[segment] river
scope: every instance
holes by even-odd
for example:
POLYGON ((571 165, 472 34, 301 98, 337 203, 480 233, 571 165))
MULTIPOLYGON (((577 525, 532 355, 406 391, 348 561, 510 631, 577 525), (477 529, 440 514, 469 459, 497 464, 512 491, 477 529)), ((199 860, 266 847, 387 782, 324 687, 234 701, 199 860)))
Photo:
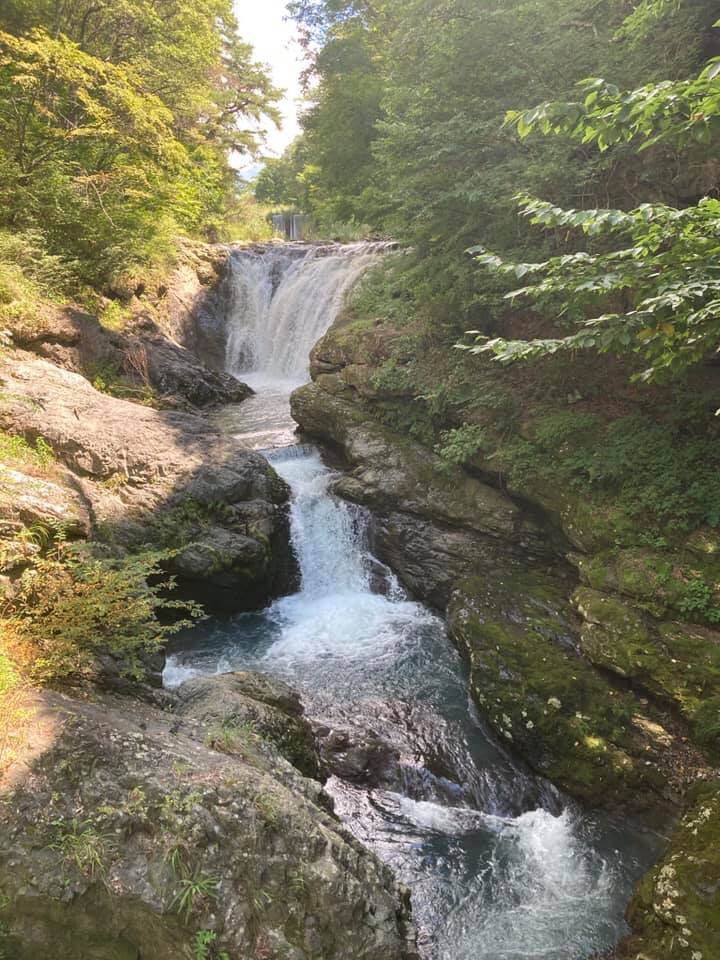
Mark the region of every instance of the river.
POLYGON ((438 615, 409 597, 370 552, 372 516, 331 495, 333 472, 315 447, 298 444, 289 410, 289 392, 308 378, 308 351, 334 320, 349 289, 383 252, 381 246, 365 244, 329 247, 290 244, 234 253, 227 369, 255 387, 255 397, 217 413, 217 424, 240 444, 263 451, 292 489, 291 534, 301 573, 300 592, 278 600, 263 612, 207 621, 176 641, 166 664, 165 684, 172 687, 190 676, 251 668, 286 680, 301 691, 310 718, 327 729, 340 728, 360 737, 386 741, 394 757, 393 774, 344 779, 332 776, 326 786, 346 827, 394 868, 399 879, 410 887, 422 955, 430 960, 583 960, 614 945, 626 930, 622 914, 634 884, 654 858, 659 838, 635 823, 586 812, 531 773, 492 738, 469 701, 467 675, 438 615))

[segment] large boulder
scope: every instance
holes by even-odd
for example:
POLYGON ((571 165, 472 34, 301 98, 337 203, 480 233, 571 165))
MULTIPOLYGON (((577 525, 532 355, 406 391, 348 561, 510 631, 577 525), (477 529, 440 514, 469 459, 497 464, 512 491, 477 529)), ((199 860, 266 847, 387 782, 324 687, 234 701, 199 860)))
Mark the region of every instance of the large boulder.
POLYGON ((213 944, 213 954, 279 960, 402 960, 414 955, 408 924, 407 898, 394 883, 391 872, 349 835, 318 802, 320 786, 304 779, 275 751, 258 749, 254 733, 238 730, 245 743, 231 755, 207 744, 206 727, 133 701, 108 698, 83 703, 50 693, 36 698, 35 736, 24 765, 15 767, 0 799, 0 950, 8 960, 175 960, 200 956, 198 944, 213 944))
POLYGON ((105 382, 108 389, 141 395, 143 390, 153 390, 162 404, 201 407, 242 401, 253 393, 248 386, 225 372, 220 364, 213 368, 204 363, 191 349, 175 340, 160 324, 161 318, 151 304, 134 299, 127 309, 128 316, 125 327, 119 330, 107 329, 94 316, 72 307, 61 309, 49 306, 29 323, 17 322, 11 331, 14 344, 66 369, 81 373, 91 380, 105 382))
POLYGON ((0 428, 35 444, 39 438, 50 447, 56 461, 46 479, 64 488, 63 502, 78 504, 77 518, 90 518, 93 536, 121 549, 155 546, 177 551, 176 572, 194 588, 205 585, 203 600, 223 611, 264 607, 271 597, 291 589, 294 567, 290 551, 286 507, 289 490, 263 457, 246 450, 212 430, 204 417, 192 413, 153 409, 99 392, 83 376, 19 351, 0 362, 3 401, 0 405, 0 428))
POLYGON ((207 725, 210 739, 231 748, 243 731, 250 730, 274 744, 282 755, 306 776, 319 777, 318 753, 311 726, 305 718, 301 702, 294 690, 279 680, 251 672, 236 672, 212 678, 200 677, 185 681, 177 690, 175 713, 179 716, 197 720, 207 725))

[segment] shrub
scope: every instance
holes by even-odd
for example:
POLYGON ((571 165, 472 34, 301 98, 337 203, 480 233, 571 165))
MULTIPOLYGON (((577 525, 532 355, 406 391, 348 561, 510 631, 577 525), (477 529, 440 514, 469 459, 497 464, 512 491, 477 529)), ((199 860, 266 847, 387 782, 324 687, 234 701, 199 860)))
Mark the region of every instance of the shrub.
POLYGON ((704 620, 713 624, 720 624, 720 609, 715 602, 715 593, 713 589, 700 574, 696 574, 684 584, 681 596, 678 603, 678 610, 690 618, 704 620))
POLYGON ((479 425, 464 424, 464 426, 444 432, 441 436, 441 445, 436 449, 442 459, 450 463, 462 465, 467 463, 488 444, 487 431, 479 425))
POLYGON ((51 556, 38 559, 22 576, 15 591, 2 612, 10 641, 25 662, 28 675, 36 682, 51 682, 92 675, 98 654, 106 651, 121 660, 124 674, 142 677, 142 654, 160 649, 169 636, 201 616, 201 610, 195 603, 166 599, 166 591, 174 586, 172 579, 162 579, 160 564, 166 554, 150 553, 119 559, 100 559, 84 556, 75 549, 62 545, 51 556), (182 613, 182 617, 170 623, 160 621, 160 613, 170 610, 182 613))
POLYGON ((38 437, 32 446, 24 437, 0 431, 0 461, 13 461, 28 466, 32 466, 42 469, 47 469, 55 460, 53 449, 43 437, 38 437))
POLYGON ((61 257, 49 253, 45 239, 40 232, 32 230, 13 232, 6 230, 0 230, 0 301, 8 302, 7 297, 9 293, 13 293, 13 299, 19 299, 20 295, 32 292, 53 296, 66 294, 74 289, 75 285, 74 269, 76 264, 61 257), (12 287, 8 291, 6 285, 12 287))

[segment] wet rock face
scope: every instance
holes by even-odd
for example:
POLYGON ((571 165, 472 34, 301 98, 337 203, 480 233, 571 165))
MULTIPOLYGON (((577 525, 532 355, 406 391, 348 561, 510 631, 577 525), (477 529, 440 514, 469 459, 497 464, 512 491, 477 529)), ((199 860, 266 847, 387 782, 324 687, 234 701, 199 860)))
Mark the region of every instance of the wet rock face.
POLYGON ((629 691, 611 686, 577 650, 578 629, 573 610, 554 580, 528 573, 488 584, 478 579, 461 582, 454 594, 449 609, 449 624, 455 640, 470 664, 472 694, 493 729, 537 771, 574 796, 592 805, 628 805, 640 808, 679 801, 687 781, 705 767, 703 758, 689 747, 668 714, 636 699, 629 691))
POLYGON ((369 699, 349 709, 338 704, 320 710, 312 719, 324 771, 343 781, 366 788, 380 788, 392 790, 416 800, 431 800, 446 804, 468 804, 481 807, 485 799, 482 783, 462 734, 434 711, 430 705, 411 701, 369 699))
MULTIPOLYGON (((407 925, 407 903, 387 869, 359 845, 320 804, 320 785, 302 778, 269 741, 242 727, 229 747, 212 739, 206 722, 174 716, 141 703, 105 697, 89 704, 47 693, 36 699, 35 757, 5 790, 0 807, 1 948, 10 960, 136 960, 141 957, 165 960, 197 956, 198 935, 214 935, 215 948, 234 957, 262 957, 271 960, 403 960, 414 955, 407 925)), ((239 689, 257 691, 278 703, 295 702, 275 685, 240 677, 235 680, 232 697, 245 696, 239 689)), ((198 688, 184 702, 202 702, 198 688)), ((226 685, 219 699, 230 697, 226 685)))
POLYGON ((43 491, 48 496, 44 514, 56 514, 84 533, 88 532, 115 548, 163 547, 178 551, 174 570, 187 589, 201 594, 209 609, 228 611, 254 609, 264 606, 270 598, 292 589, 294 568, 288 534, 287 487, 262 457, 241 449, 209 428, 206 419, 196 414, 173 411, 159 411, 100 393, 83 377, 29 354, 17 353, 0 365, 0 382, 8 398, 0 412, 0 429, 25 437, 33 444, 38 437, 50 446, 57 462, 48 467, 51 476, 29 483, 22 500, 0 496, 0 510, 11 522, 24 511, 30 517, 43 491))
POLYGON ((453 583, 473 569, 484 568, 490 571, 519 559, 532 563, 552 556, 552 550, 544 535, 509 498, 454 466, 442 463, 435 453, 391 433, 368 418, 355 405, 322 389, 318 384, 309 384, 294 392, 291 402, 293 415, 303 431, 341 449, 350 470, 335 484, 335 492, 344 498, 371 508, 375 521, 374 551, 390 566, 413 593, 441 608, 447 604, 453 583))

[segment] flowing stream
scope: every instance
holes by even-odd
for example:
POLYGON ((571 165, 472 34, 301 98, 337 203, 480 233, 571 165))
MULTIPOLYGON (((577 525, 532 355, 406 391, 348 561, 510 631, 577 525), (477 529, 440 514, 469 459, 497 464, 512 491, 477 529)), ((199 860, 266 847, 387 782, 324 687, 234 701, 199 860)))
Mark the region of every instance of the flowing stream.
POLYGON ((310 717, 326 729, 341 729, 377 744, 378 769, 366 776, 331 777, 327 785, 337 812, 352 832, 392 866, 399 878, 410 887, 423 956, 435 960, 584 960, 612 946, 625 932, 623 910, 635 882, 657 853, 657 838, 634 824, 585 813, 507 754, 485 730, 468 700, 466 672, 437 615, 405 595, 393 577, 372 555, 369 546, 370 515, 330 494, 333 475, 316 448, 296 445, 288 403, 290 390, 307 379, 308 352, 335 318, 351 285, 383 252, 376 244, 318 247, 289 244, 234 254, 227 369, 253 385, 257 396, 218 415, 220 426, 244 445, 263 451, 292 488, 291 531, 301 571, 300 592, 275 602, 267 610, 204 623, 176 642, 165 671, 165 685, 173 686, 194 675, 252 668, 287 680, 301 690, 310 717))

